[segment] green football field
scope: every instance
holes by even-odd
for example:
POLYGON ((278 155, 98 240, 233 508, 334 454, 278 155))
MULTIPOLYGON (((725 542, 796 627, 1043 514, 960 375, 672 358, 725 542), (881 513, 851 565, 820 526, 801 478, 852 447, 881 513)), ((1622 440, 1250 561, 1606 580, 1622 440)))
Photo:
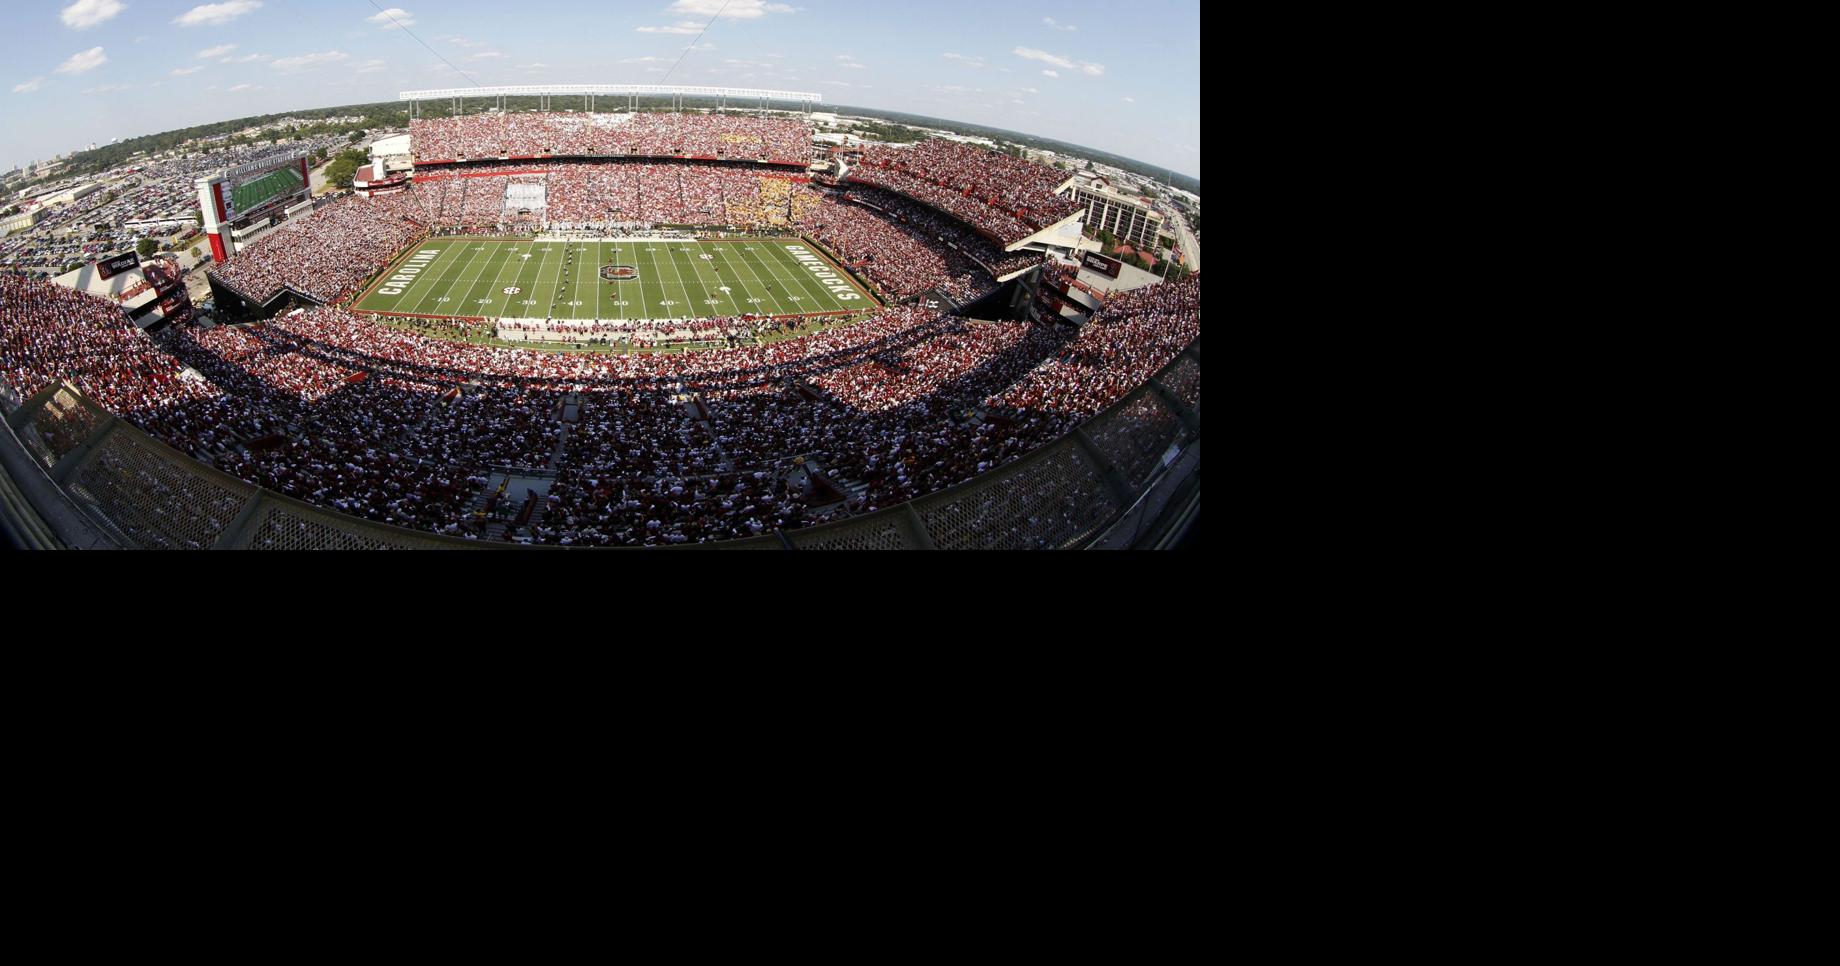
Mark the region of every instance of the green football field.
POLYGON ((457 238, 432 238, 408 250, 355 305, 358 310, 391 314, 453 317, 647 320, 856 312, 875 308, 875 302, 813 246, 795 238, 758 238, 727 240, 518 240, 457 238))

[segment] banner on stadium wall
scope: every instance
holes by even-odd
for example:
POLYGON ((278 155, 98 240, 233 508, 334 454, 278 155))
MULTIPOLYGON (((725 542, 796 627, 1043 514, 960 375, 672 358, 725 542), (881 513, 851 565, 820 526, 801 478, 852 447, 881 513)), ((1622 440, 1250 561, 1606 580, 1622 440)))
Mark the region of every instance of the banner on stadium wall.
POLYGON ((1114 279, 1119 277, 1122 265, 1120 261, 1092 252, 1082 253, 1082 262, 1083 266, 1114 279))
POLYGON ((132 251, 94 263, 101 279, 107 280, 120 273, 137 269, 140 264, 139 255, 132 251))

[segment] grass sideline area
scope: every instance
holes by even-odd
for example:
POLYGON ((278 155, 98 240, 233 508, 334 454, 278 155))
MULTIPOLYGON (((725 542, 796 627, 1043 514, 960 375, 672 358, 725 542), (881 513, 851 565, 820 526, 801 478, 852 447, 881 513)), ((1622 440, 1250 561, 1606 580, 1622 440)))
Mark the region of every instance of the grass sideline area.
POLYGON ((539 240, 538 238, 432 237, 408 249, 352 306, 356 311, 417 318, 635 320, 850 314, 877 309, 876 299, 817 247, 798 238, 539 240))

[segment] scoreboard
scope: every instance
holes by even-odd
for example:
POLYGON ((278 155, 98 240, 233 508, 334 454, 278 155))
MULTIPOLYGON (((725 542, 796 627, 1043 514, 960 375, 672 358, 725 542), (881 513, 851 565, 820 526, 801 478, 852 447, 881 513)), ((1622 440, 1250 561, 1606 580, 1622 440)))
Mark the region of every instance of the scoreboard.
POLYGON ((210 243, 214 260, 221 262, 228 258, 230 250, 224 239, 225 230, 274 213, 311 195, 307 152, 303 150, 226 169, 196 182, 204 229, 210 243))

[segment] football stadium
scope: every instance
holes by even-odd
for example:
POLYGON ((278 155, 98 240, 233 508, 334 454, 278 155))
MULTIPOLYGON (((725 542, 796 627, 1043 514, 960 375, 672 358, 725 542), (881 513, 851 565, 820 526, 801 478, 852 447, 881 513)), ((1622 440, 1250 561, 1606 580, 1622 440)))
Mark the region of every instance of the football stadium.
MULTIPOLYGON (((26 162, 7 175, 9 229, 0 250, 0 545, 36 549, 1168 549, 1200 546, 1199 180, 1112 152, 966 122, 831 106, 823 90, 667 82, 675 74, 873 75, 875 57, 763 55, 737 69, 714 53, 814 11, 773 4, 677 0, 670 25, 632 30, 631 44, 677 33, 653 58, 608 56, 605 74, 653 62, 645 83, 489 82, 455 12, 353 5, 347 13, 423 76, 448 76, 465 86, 393 88, 385 101, 235 118, 26 162)), ((204 32, 266 23, 263 5, 211 4, 162 20, 119 4, 79 0, 43 22, 48 37, 131 27, 185 46, 170 75, 247 70, 285 78, 326 65, 359 80, 391 57, 237 55, 238 41, 199 44, 204 32)), ((1085 125, 1112 74, 1089 60, 1018 42, 965 68, 992 73, 1000 55, 1048 82, 1083 83, 1067 115, 1085 125)), ((19 86, 35 94, 74 73, 108 70, 102 45, 19 86)), ((1081 36, 1069 24, 1035 15, 1007 28, 1044 45, 1081 36)), ((970 112, 992 110, 971 93, 954 92, 970 112)), ((975 56, 948 51, 945 70, 975 56)))

